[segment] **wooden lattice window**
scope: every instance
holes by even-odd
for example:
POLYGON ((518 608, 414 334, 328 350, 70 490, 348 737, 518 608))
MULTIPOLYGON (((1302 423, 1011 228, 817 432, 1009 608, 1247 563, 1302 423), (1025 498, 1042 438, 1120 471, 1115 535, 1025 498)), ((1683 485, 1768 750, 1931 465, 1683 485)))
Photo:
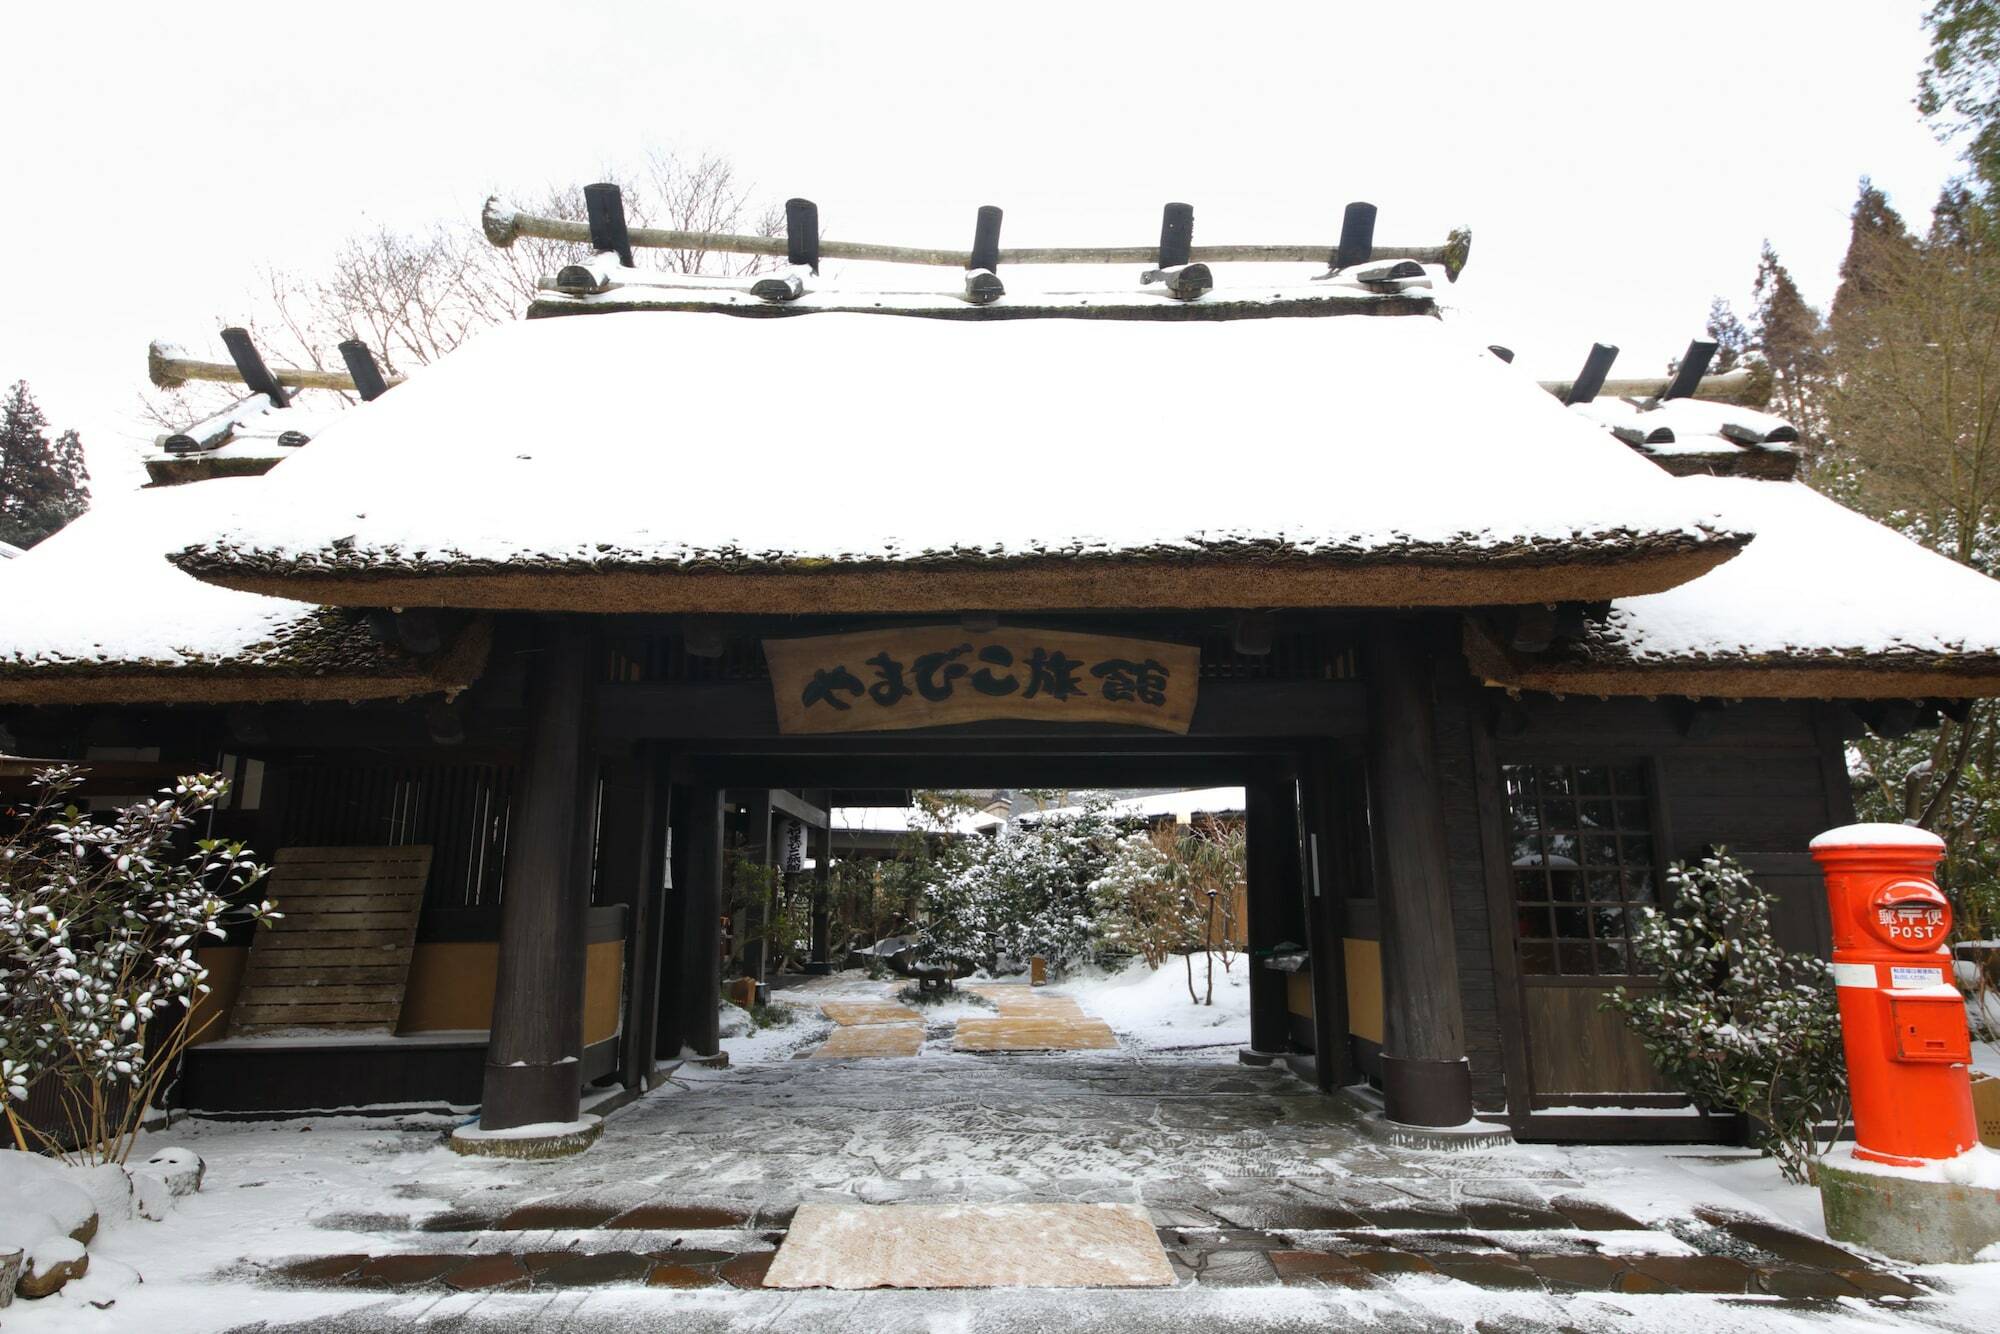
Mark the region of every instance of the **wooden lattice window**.
POLYGON ((1659 901, 1648 779, 1644 765, 1579 765, 1539 764, 1504 766, 1519 957, 1523 973, 1534 976, 1622 976, 1637 970, 1629 941, 1640 910, 1659 901))

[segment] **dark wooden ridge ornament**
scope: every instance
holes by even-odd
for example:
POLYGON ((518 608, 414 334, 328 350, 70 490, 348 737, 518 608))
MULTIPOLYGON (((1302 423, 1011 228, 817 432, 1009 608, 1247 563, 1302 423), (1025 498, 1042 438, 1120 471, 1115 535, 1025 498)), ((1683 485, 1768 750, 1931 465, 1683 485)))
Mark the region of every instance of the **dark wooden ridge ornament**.
POLYGON ((1578 377, 1572 382, 1564 396, 1565 406, 1591 402, 1598 395, 1619 352, 1618 347, 1599 343, 1593 346, 1578 377))
POLYGON ((373 401, 387 391, 388 386, 369 347, 360 339, 348 339, 338 344, 338 350, 354 382, 356 391, 364 402, 373 401))
POLYGON ((614 183, 601 182, 587 185, 584 189, 591 246, 599 253, 616 253, 622 266, 634 267, 632 247, 620 187, 614 183))
POLYGON ((1160 282, 1171 296, 1180 300, 1193 300, 1213 288, 1212 273, 1205 263, 1190 263, 1192 245, 1193 207, 1187 203, 1170 202, 1164 207, 1156 267, 1142 274, 1142 283, 1160 282))
POLYGON ((816 204, 810 200, 796 197, 786 200, 786 253, 788 262, 794 266, 807 268, 814 276, 818 276, 821 253, 818 215, 816 204))
POLYGON ((1330 266, 1337 271, 1371 260, 1373 256, 1377 208, 1371 203, 1357 201, 1346 205, 1339 243, 1330 260, 1330 266))
POLYGON ((289 394, 271 373, 247 331, 239 326, 221 330, 221 338, 231 357, 243 382, 252 392, 267 395, 278 409, 290 407, 289 394))
POLYGON ((969 303, 985 305, 1005 295, 1004 285, 995 272, 999 266, 999 243, 1003 213, 998 206, 986 205, 978 208, 973 243, 967 259, 963 296, 969 303))
POLYGON ((1689 345, 1671 381, 1661 395, 1662 401, 1693 396, 1718 349, 1718 344, 1712 341, 1692 340, 1689 345))

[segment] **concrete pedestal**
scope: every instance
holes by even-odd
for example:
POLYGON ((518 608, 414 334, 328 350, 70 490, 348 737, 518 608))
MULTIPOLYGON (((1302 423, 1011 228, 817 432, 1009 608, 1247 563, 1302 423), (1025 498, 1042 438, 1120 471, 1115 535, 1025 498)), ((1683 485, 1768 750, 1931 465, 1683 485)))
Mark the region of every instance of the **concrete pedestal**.
POLYGON ((1828 1235, 1911 1263, 1971 1263, 1982 1251, 2000 1244, 2000 1188, 1963 1185, 1839 1166, 1822 1161, 1817 1172, 1828 1235))
POLYGON ((483 1131, 471 1126, 461 1127, 448 1138, 449 1148, 462 1155, 510 1158, 522 1160, 543 1160, 569 1156, 582 1152, 596 1142, 602 1132, 602 1121, 597 1115, 587 1115, 574 1122, 526 1126, 503 1132, 483 1131))

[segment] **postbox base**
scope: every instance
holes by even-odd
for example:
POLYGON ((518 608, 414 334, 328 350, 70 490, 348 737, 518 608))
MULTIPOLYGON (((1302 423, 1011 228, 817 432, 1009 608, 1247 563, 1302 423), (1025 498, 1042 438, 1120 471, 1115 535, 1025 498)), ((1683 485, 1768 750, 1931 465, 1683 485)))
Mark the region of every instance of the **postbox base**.
POLYGON ((2000 1188, 1937 1181, 1883 1171, 1861 1170, 1821 1161, 1818 1172, 1824 1220, 1832 1239, 1858 1244, 1894 1258, 1915 1263, 1970 1263, 1981 1251, 2000 1242, 2000 1188))

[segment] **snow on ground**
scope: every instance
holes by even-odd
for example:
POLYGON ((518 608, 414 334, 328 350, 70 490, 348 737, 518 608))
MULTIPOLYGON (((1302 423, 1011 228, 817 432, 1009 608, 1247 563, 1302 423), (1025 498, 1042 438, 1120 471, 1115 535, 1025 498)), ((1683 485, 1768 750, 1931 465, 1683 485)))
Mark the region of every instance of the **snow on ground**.
POLYGON ((1207 995, 1209 971, 1202 955, 1171 958, 1155 971, 1136 958, 1120 971, 1089 970, 1063 981, 1056 989, 1075 998, 1085 1010, 1105 1020, 1128 1049, 1163 1052, 1249 1045, 1249 959, 1238 954, 1226 971, 1215 955, 1213 1006, 1197 1004, 1189 999, 1189 961, 1196 995, 1207 995))

